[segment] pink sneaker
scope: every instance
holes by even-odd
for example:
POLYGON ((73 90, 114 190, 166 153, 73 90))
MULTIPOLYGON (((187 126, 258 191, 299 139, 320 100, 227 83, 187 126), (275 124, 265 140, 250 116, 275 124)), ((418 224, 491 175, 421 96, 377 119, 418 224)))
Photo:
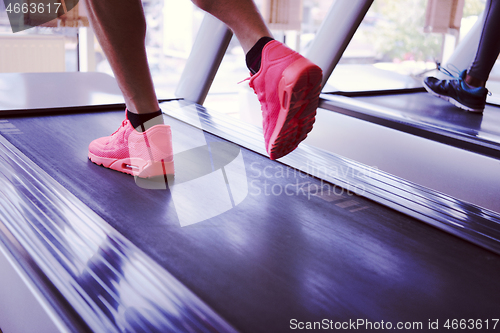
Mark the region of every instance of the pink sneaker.
POLYGON ((254 90, 261 104, 263 115, 263 126, 266 149, 272 160, 282 157, 293 151, 312 129, 318 104, 322 80, 322 72, 320 68, 299 54, 277 41, 272 41, 266 44, 262 52, 261 69, 250 78, 249 84, 254 90))
POLYGON ((156 125, 141 133, 135 130, 127 118, 122 123, 121 127, 110 136, 97 139, 90 143, 88 157, 94 163, 115 170, 143 178, 148 178, 163 175, 174 174, 174 168, 172 142, 172 136, 170 126, 166 125, 156 125))

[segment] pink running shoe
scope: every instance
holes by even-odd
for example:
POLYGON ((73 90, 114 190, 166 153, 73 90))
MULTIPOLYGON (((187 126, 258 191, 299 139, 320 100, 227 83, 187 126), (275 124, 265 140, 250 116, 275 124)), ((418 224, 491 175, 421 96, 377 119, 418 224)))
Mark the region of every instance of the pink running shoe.
POLYGON ((271 160, 277 159, 284 156, 293 151, 312 129, 319 100, 322 80, 322 70, 317 66, 296 52, 288 48, 280 42, 274 40, 266 44, 262 52, 261 69, 250 78, 249 84, 254 90, 261 104, 263 115, 263 126, 266 148, 271 160))
POLYGON ((110 136, 97 139, 90 143, 88 157, 94 163, 115 170, 143 178, 149 178, 157 176, 174 174, 174 169, 171 128, 167 125, 155 125, 142 133, 135 130, 127 118, 122 123, 121 127, 110 136))

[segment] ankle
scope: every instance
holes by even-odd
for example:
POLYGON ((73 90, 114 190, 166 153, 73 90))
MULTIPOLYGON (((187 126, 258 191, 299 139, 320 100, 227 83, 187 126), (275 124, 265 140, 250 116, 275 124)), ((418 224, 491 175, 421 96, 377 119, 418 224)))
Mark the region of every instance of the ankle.
POLYGON ((152 127, 156 125, 164 124, 161 110, 154 112, 143 114, 137 114, 127 110, 127 118, 135 129, 140 132, 143 132, 152 127))
POLYGON ((467 73, 464 80, 467 85, 471 88, 485 87, 486 81, 483 81, 471 76, 467 73))
POLYGON ((259 71, 261 64, 262 51, 265 45, 271 41, 275 40, 274 39, 270 37, 263 37, 259 39, 259 40, 250 50, 246 55, 246 63, 249 70, 251 71, 252 75, 257 73, 259 71))

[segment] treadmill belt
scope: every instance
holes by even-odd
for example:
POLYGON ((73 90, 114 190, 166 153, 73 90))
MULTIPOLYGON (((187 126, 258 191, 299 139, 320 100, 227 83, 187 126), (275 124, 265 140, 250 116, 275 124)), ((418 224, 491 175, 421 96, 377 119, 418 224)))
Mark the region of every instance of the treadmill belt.
POLYGON ((327 94, 321 95, 324 99, 321 104, 324 108, 409 133, 467 150, 496 158, 500 157, 500 107, 487 104, 483 114, 468 112, 457 108, 448 102, 433 96, 426 92, 410 92, 404 93, 386 93, 382 92, 349 97, 327 94))
POLYGON ((388 107, 397 110, 401 110, 402 114, 408 118, 416 120, 423 123, 431 124, 472 136, 488 138, 496 142, 500 145, 500 108, 496 106, 487 105, 483 114, 468 112, 459 109, 447 102, 433 96, 426 92, 405 94, 375 96, 365 97, 357 97, 359 100, 377 105, 388 107))
MULTIPOLYGON (((183 226, 171 190, 140 188, 133 177, 95 165, 87 159, 88 145, 93 139, 113 133, 123 120, 124 115, 121 111, 112 112, 8 118, 10 131, 1 134, 52 177, 179 280, 238 330, 244 332, 288 332, 296 322, 367 320, 373 322, 422 322, 425 332, 429 321, 452 319, 492 319, 498 317, 500 261, 497 255, 392 210, 245 149, 241 149, 247 176, 248 194, 236 207, 201 222, 183 226)), ((173 118, 165 117, 165 121, 173 127, 174 150, 183 151, 198 145, 192 139, 200 135, 200 131, 173 118)), ((193 198, 187 196, 182 200, 194 210, 211 196, 193 198)), ((207 133, 201 133, 208 143, 224 141, 207 133)))

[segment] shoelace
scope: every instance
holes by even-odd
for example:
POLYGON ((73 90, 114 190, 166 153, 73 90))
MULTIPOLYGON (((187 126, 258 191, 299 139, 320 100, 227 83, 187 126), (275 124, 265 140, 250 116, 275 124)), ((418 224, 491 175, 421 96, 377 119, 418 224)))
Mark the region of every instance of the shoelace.
POLYGON ((451 64, 447 64, 448 69, 442 66, 438 61, 437 65, 437 69, 441 72, 448 76, 449 76, 454 79, 460 80, 461 82, 462 78, 460 77, 461 71, 455 65, 451 64))
POLYGON ((121 126, 113 133, 110 135, 112 136, 116 134, 116 133, 120 131, 121 128, 125 127, 128 123, 129 122, 128 119, 124 119, 122 122, 121 126))
POLYGON ((246 81, 249 81, 251 79, 252 75, 236 83, 239 84, 240 84, 246 81))
MULTIPOLYGON (((461 76, 462 71, 459 70, 455 65, 451 64, 447 64, 448 69, 443 67, 438 61, 437 65, 437 69, 441 72, 455 80, 459 80, 457 81, 462 82, 467 85, 464 80, 461 76)), ((492 91, 487 90, 487 95, 490 96, 492 95, 492 91)))
POLYGON ((426 74, 430 72, 434 72, 436 69, 448 76, 454 79, 456 79, 461 80, 460 75, 461 71, 454 65, 452 64, 448 64, 449 69, 444 68, 441 64, 442 63, 435 61, 436 67, 437 68, 427 69, 417 74, 411 74, 410 76, 416 79, 418 79, 426 76, 426 74))
MULTIPOLYGON (((250 76, 243 80, 237 83, 238 84, 240 84, 246 81, 247 81, 251 80, 252 76, 256 74, 254 74, 250 73, 250 76)), ((250 86, 254 91, 257 95, 257 91, 256 91, 255 87, 254 87, 250 85, 250 86)))

